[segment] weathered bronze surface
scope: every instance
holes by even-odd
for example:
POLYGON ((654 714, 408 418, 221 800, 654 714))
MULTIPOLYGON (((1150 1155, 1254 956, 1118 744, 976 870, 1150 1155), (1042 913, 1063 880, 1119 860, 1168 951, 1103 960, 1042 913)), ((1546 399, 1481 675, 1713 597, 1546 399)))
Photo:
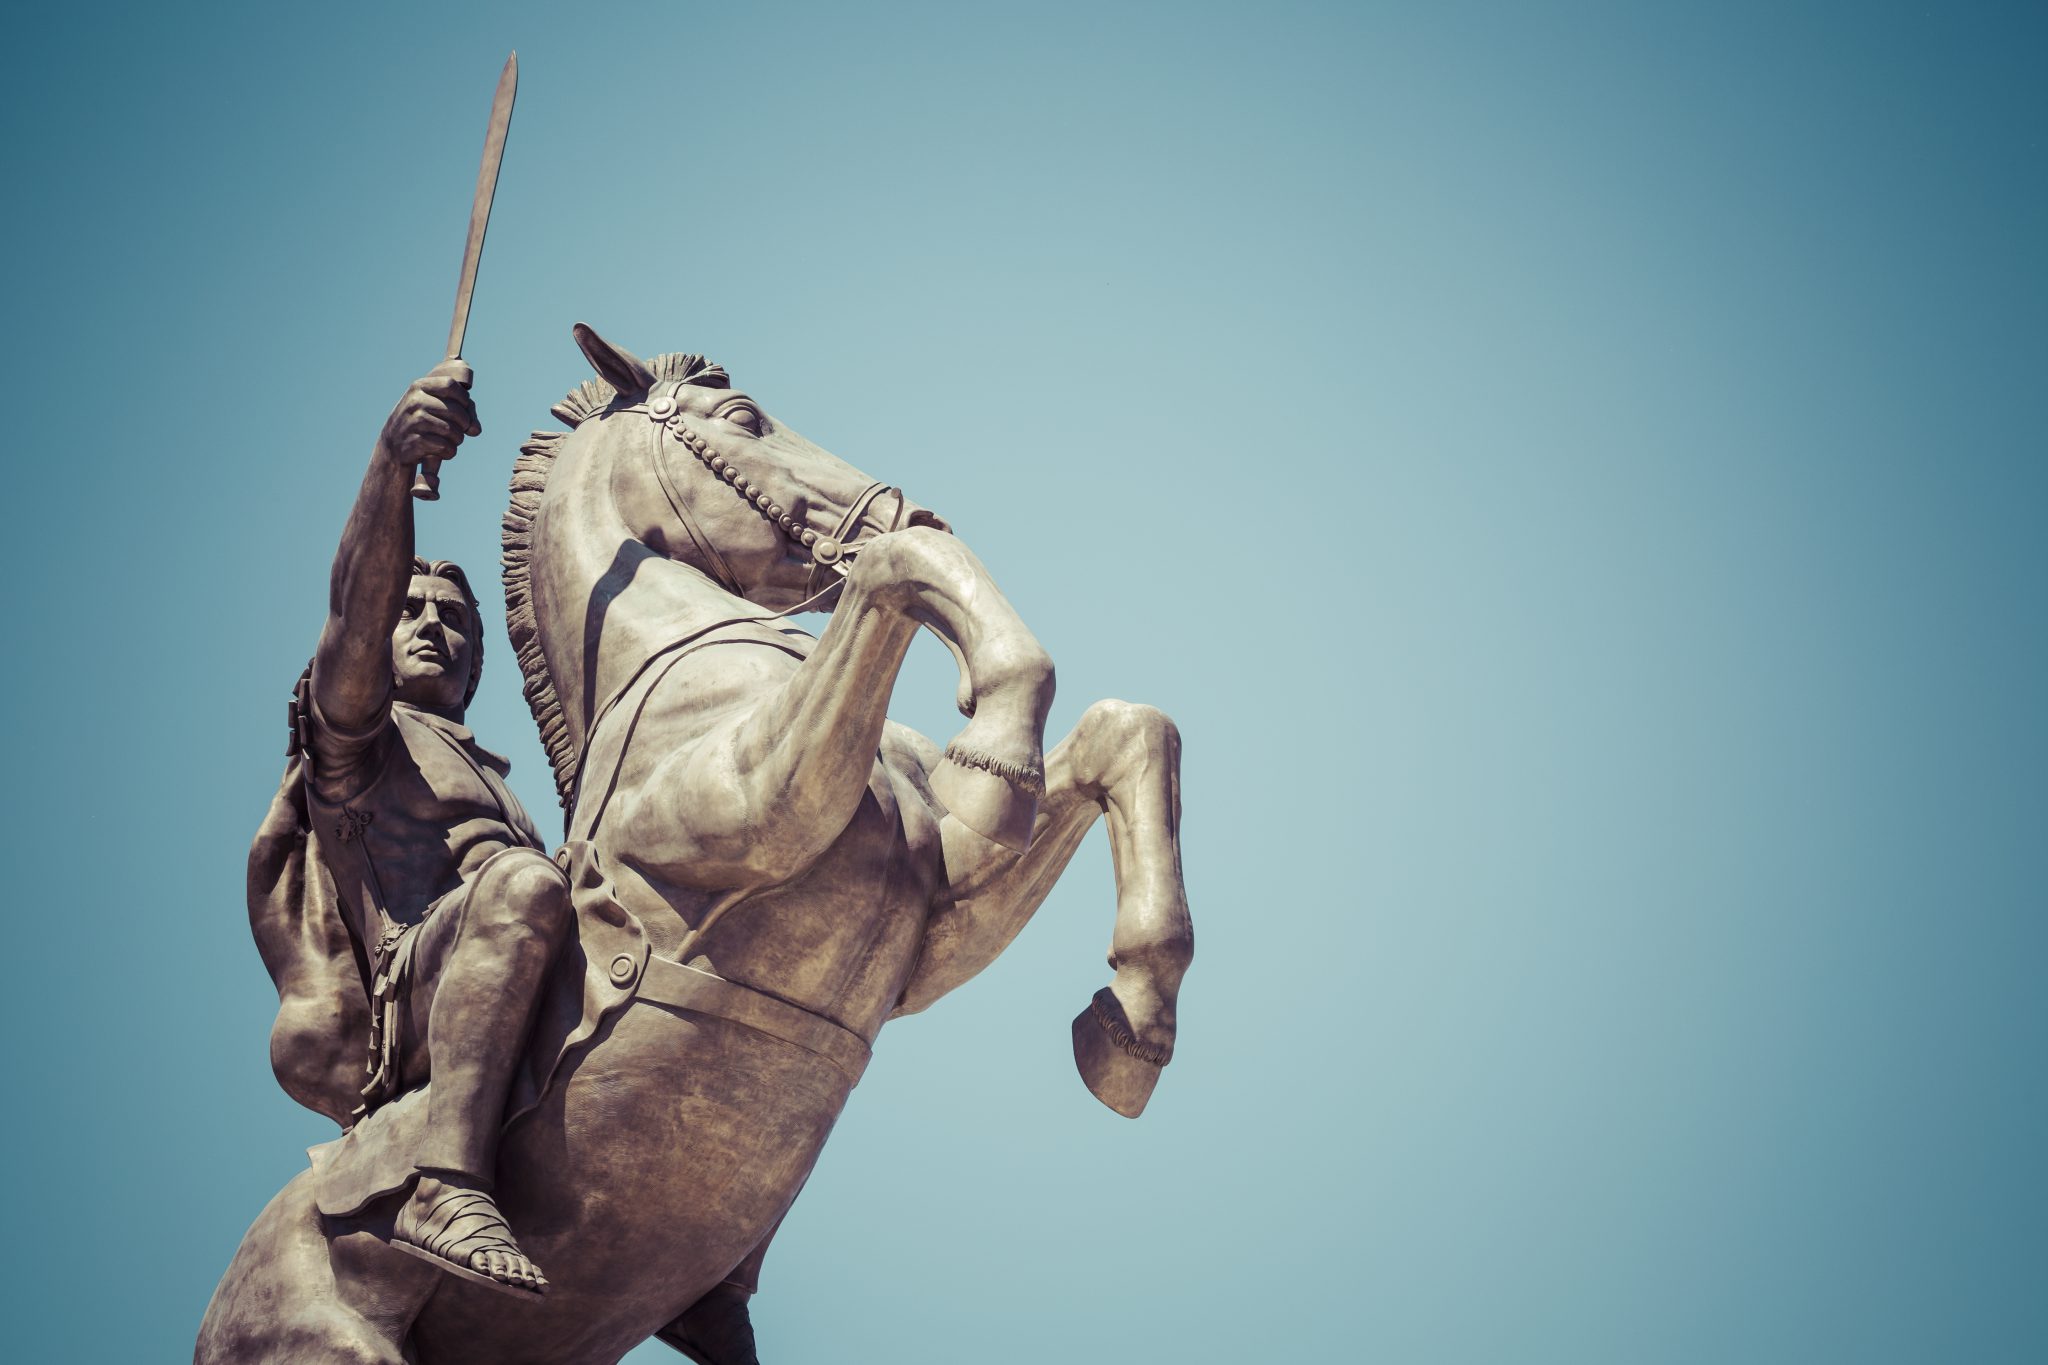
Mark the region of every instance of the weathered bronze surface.
POLYGON ((293 705, 292 759, 250 857, 251 924, 280 996, 272 1062, 288 1092, 345 1127, 256 1219, 215 1294, 198 1338, 196 1361, 612 1362, 650 1336, 716 1365, 753 1360, 747 1304, 761 1259, 890 1018, 920 1011, 985 968, 1027 923, 1099 814, 1106 814, 1118 881, 1110 981, 1072 1021, 1074 1060, 1089 1089, 1119 1114, 1139 1115, 1173 1052, 1177 991, 1193 950, 1179 855, 1179 736, 1167 717, 1147 706, 1099 701, 1050 752, 1042 747, 1053 665, 984 567, 941 518, 792 432, 698 355, 638 358, 578 323, 574 338, 596 372, 551 409, 568 430, 534 432, 514 467, 504 537, 509 632, 567 817, 567 840, 551 853, 504 783, 505 769, 461 724, 482 666, 481 621, 461 570, 414 557, 412 478, 480 433, 466 365, 448 360, 408 389, 381 431, 336 557, 326 629, 293 705), (885 716, 904 651, 922 626, 954 651, 966 724, 944 749, 885 716), (831 612, 816 638, 792 622, 805 609, 831 612))
MULTIPOLYGON (((480 166, 445 356, 448 361, 461 360, 471 305, 517 91, 518 65, 515 51, 509 55, 495 91, 480 166)), ((428 502, 439 499, 439 459, 431 456, 422 461, 411 490, 414 497, 428 502)))

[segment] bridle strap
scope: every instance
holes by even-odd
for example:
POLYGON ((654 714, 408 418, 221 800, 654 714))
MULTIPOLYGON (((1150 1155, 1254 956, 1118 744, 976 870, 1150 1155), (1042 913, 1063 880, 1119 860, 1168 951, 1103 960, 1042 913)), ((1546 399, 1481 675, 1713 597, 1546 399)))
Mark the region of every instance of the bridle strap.
MULTIPOLYGON (((694 646, 702 647, 722 643, 752 643, 784 650, 800 658, 804 657, 794 648, 763 639, 721 640, 703 638, 731 626, 771 623, 809 610, 840 585, 836 582, 823 591, 778 612, 726 618, 706 624, 650 652, 621 685, 614 689, 594 712, 578 751, 576 782, 567 807, 572 817, 584 785, 585 767, 592 746, 603 722, 651 668, 666 660, 662 673, 694 646)), ((655 686, 650 686, 635 711, 635 724, 655 686)), ((610 783, 615 786, 618 772, 615 767, 610 783)), ((624 749, 621 745, 621 765, 624 749)))
POLYGON ((858 546, 850 543, 849 538, 873 501, 882 493, 891 490, 889 486, 878 481, 869 484, 855 499, 834 530, 830 539, 841 548, 839 556, 828 565, 822 565, 813 552, 811 569, 805 584, 807 594, 816 595, 830 588, 820 590, 815 587, 819 568, 828 567, 843 579, 850 571, 851 562, 858 552, 858 546))
MULTIPOLYGON (((789 608, 761 615, 731 617, 707 624, 652 651, 594 712, 578 751, 576 779, 567 807, 573 821, 587 774, 586 766, 597 734, 619 704, 660 664, 637 701, 604 790, 585 830, 576 838, 593 843, 623 771, 626 749, 653 695, 668 672, 688 654, 716 644, 755 643, 782 648, 801 659, 801 652, 769 640, 704 638, 729 626, 770 623, 815 607, 841 587, 861 546, 848 541, 877 498, 888 491, 898 494, 897 508, 886 530, 897 530, 907 505, 901 490, 877 481, 863 489, 840 520, 831 539, 839 552, 829 563, 821 562, 812 544, 792 524, 794 516, 785 519, 782 530, 810 553, 811 568, 805 582, 806 598, 789 608), (829 567, 838 578, 822 589, 814 589, 820 567, 829 567)), ((646 413, 655 428, 648 453, 658 482, 677 520, 715 576, 716 585, 740 601, 747 601, 730 566, 709 536, 700 530, 663 459, 665 433, 670 434, 745 502, 756 505, 727 469, 725 476, 709 462, 708 451, 683 428, 671 422, 680 413, 672 397, 664 394, 666 413, 656 413, 652 391, 646 403, 630 408, 646 413)), ((738 887, 721 896, 685 941, 692 948, 726 912, 761 887, 738 887)))
MULTIPOLYGON (((897 508, 886 530, 898 530, 908 504, 898 488, 876 482, 865 487, 842 518, 833 535, 822 535, 802 523, 793 504, 785 505, 741 473, 738 465, 712 450, 702 437, 684 424, 685 411, 675 398, 686 382, 665 393, 650 390, 645 400, 623 411, 641 413, 658 428, 654 449, 660 452, 662 431, 673 437, 699 461, 715 479, 728 485, 740 500, 758 512, 807 553, 812 565, 805 589, 811 593, 819 566, 829 567, 844 578, 859 547, 847 542, 879 494, 897 492, 897 508)), ((666 497, 693 541, 716 566, 723 588, 741 597, 735 576, 709 537, 699 532, 664 464, 656 457, 656 468, 666 497)))
POLYGON ((719 586, 732 595, 744 600, 744 595, 730 566, 709 536, 701 532, 672 479, 663 455, 665 425, 655 425, 650 451, 650 461, 666 499, 705 563, 711 567, 719 586))
MULTIPOLYGON (((782 518, 781 529, 811 555, 811 568, 805 582, 806 598, 791 607, 773 613, 731 617, 707 624, 654 650, 593 714, 578 752, 575 783, 567 805, 572 818, 585 785, 585 765, 599 729, 615 707, 659 661, 664 675, 691 647, 739 641, 705 640, 706 635, 729 626, 774 622, 813 608, 841 587, 839 580, 815 589, 819 568, 828 567, 843 581, 861 547, 847 542, 878 497, 890 491, 898 495, 897 509, 886 530, 897 530, 907 503, 900 490, 878 481, 868 484, 854 500, 828 539, 797 527, 794 512, 782 518), (838 552, 829 562, 820 560, 816 549, 821 539, 830 540, 838 552)), ((732 468, 721 461, 713 462, 709 450, 680 424, 681 411, 672 393, 658 394, 650 390, 646 400, 625 410, 644 413, 654 426, 648 457, 665 498, 719 587, 739 601, 747 600, 728 561, 698 525, 662 457, 665 449, 664 434, 671 435, 749 506, 766 506, 750 497, 732 468)), ((614 768, 585 838, 593 837, 623 765, 623 744, 620 763, 614 768)), ((635 707, 634 726, 660 680, 658 676, 635 707)))

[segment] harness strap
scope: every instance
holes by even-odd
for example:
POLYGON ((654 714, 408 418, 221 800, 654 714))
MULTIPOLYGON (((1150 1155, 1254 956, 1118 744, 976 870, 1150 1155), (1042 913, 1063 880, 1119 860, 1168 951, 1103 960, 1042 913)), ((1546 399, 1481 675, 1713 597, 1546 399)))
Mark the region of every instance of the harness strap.
POLYGON ((593 841, 623 769, 625 758, 625 745, 637 728, 639 718, 659 681, 688 652, 687 645, 697 642, 697 635, 669 646, 649 657, 623 688, 608 701, 586 734, 577 771, 577 785, 568 809, 571 820, 570 835, 585 841, 593 841), (626 740, 622 740, 619 755, 591 817, 578 834, 575 821, 580 812, 586 763, 600 723, 609 717, 613 705, 625 697, 655 663, 663 660, 661 669, 653 674, 653 683, 643 692, 628 724, 626 740))
MULTIPOLYGON (((877 481, 869 484, 854 500, 829 538, 840 547, 838 554, 828 565, 820 562, 814 554, 805 585, 807 595, 818 596, 820 592, 816 585, 820 568, 828 568, 844 579, 850 572, 850 561, 859 551, 851 542, 851 537, 872 502, 885 491, 891 491, 890 486, 877 481)), ((901 505, 900 489, 899 494, 899 516, 901 505)))
MULTIPOLYGON (((663 674, 689 648, 725 644, 750 643, 783 650, 800 659, 805 655, 789 645, 747 636, 739 639, 706 639, 711 633, 730 626, 760 624, 782 620, 813 607, 824 595, 820 592, 782 611, 759 615, 732 617, 709 623, 667 643, 647 655, 623 683, 612 692, 596 710, 578 749, 575 784, 566 807, 572 818, 585 787, 586 764, 602 724, 631 691, 659 663, 663 674)), ((644 709, 651 687, 635 710, 636 724, 639 709, 644 709)), ((616 782, 619 767, 615 764, 612 781, 616 782)), ((623 765, 623 747, 618 764, 623 765)))
POLYGON ((741 588, 730 566, 713 541, 700 531, 672 479, 664 458, 663 425, 654 425, 649 458, 665 496, 680 523, 704 559, 714 570, 720 587, 734 596, 744 599, 741 588))
POLYGON ((858 1083, 871 1057, 871 1046, 857 1034, 832 1020, 755 989, 658 956, 648 957, 635 999, 730 1021, 798 1046, 823 1058, 845 1075, 851 1085, 858 1083))

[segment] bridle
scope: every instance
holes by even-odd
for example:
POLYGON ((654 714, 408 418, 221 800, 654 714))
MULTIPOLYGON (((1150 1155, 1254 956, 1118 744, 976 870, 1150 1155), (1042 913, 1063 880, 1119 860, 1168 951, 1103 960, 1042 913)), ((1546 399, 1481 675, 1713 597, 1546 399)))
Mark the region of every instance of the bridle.
MULTIPOLYGON (((862 546, 874 536, 901 528, 907 502, 900 489, 876 481, 866 485, 828 535, 815 531, 683 423, 683 411, 673 395, 687 380, 651 389, 645 402, 624 408, 621 413, 643 412, 654 425, 654 438, 648 448, 650 462, 666 500, 720 587, 738 599, 746 600, 728 562, 692 516, 663 459, 665 435, 673 438, 740 498, 807 553, 811 563, 803 600, 777 612, 726 618, 698 627, 652 651, 593 713, 579 749, 575 786, 563 802, 566 812, 574 813, 580 796, 589 753, 600 727, 613 710, 658 663, 662 675, 693 650, 720 642, 713 634, 728 626, 773 622, 817 607, 846 579, 862 546), (889 492, 897 495, 897 507, 888 524, 857 541, 850 541, 875 501, 889 492), (822 587, 816 586, 821 569, 835 575, 822 587)), ((593 837, 620 774, 614 770, 584 837, 593 837)), ((646 688, 628 726, 633 729, 655 687, 646 688)))
POLYGON ((830 533, 822 533, 802 521, 797 513, 721 454, 684 422, 685 412, 675 396, 687 381, 677 381, 651 390, 645 402, 624 410, 643 412, 656 429, 649 456, 668 503, 722 588, 737 597, 744 597, 735 575, 709 536, 702 533, 674 483, 662 455, 664 435, 675 439, 714 477, 806 553, 812 566, 804 588, 807 599, 817 596, 819 570, 829 570, 843 580, 863 544, 851 540, 873 503, 884 494, 896 493, 897 506, 887 526, 876 529, 875 534, 900 529, 908 503, 900 489, 875 481, 865 487, 830 533))
MULTIPOLYGON (((580 837, 593 843, 622 773, 626 748, 662 678, 686 656, 710 645, 733 642, 715 634, 728 626, 772 622, 815 607, 840 587, 864 543, 873 536, 901 528, 908 503, 900 490, 876 481, 865 486, 830 533, 818 532, 685 425, 681 405, 674 399, 682 381, 650 391, 646 401, 621 410, 644 412, 655 429, 648 456, 666 500, 718 584, 737 599, 746 600, 729 563, 692 516, 664 461, 664 435, 673 437, 716 477, 806 553, 811 563, 803 600, 778 612, 728 618, 701 626, 651 652, 593 713, 579 749, 574 788, 563 803, 572 822, 579 805, 591 749, 602 725, 623 700, 647 680, 626 721, 627 731, 614 766, 580 837), (898 505, 888 524, 857 541, 852 539, 877 498, 895 492, 898 505), (821 569, 833 575, 823 588, 816 587, 821 569)), ((707 910, 676 955, 679 962, 729 910, 762 887, 744 886, 730 889, 707 910)))

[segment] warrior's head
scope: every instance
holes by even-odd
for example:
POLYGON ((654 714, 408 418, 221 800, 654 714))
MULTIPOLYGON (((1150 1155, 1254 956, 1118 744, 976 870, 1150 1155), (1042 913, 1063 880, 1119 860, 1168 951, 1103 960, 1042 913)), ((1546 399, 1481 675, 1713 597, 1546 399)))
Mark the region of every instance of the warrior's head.
POLYGON ((405 603, 391 641, 395 696, 398 700, 459 719, 474 695, 481 675, 483 640, 478 602, 464 572, 454 563, 415 558, 405 603))

